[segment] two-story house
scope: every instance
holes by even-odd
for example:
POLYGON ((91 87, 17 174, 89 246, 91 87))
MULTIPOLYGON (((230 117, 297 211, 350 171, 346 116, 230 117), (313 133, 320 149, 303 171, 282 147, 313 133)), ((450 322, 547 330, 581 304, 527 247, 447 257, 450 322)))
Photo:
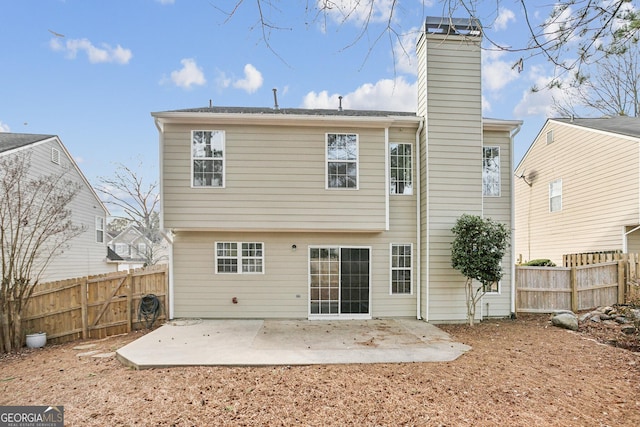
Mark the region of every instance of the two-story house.
POLYGON ((124 271, 144 267, 148 265, 161 264, 167 263, 167 253, 166 242, 163 238, 158 242, 154 241, 148 237, 134 225, 130 224, 124 229, 118 233, 112 234, 108 232, 108 246, 112 252, 109 263, 117 264, 118 271, 124 271))
POLYGON ((605 117, 601 118, 560 118, 548 119, 516 168, 516 245, 516 256, 524 261, 545 258, 561 265, 564 254, 606 251, 640 252, 640 117, 605 117))
MULTIPOLYGON (((415 317, 436 322, 465 320, 464 278, 450 266, 451 228, 462 213, 490 216, 512 227, 512 140, 522 122, 509 120, 483 119, 481 112, 481 33, 476 21, 429 18, 417 46, 419 65, 418 112, 324 109, 221 107, 200 108, 152 113, 160 136, 161 227, 172 237, 170 277, 170 317, 345 319, 383 317, 415 317)), ((504 258, 505 279, 486 296, 478 316, 508 316, 514 311, 512 253, 504 258)))
POLYGON ((0 156, 11 156, 21 152, 30 152, 30 167, 29 174, 35 177, 65 173, 65 178, 80 184, 81 189, 69 206, 72 224, 84 227, 84 232, 67 243, 63 252, 54 258, 39 278, 39 282, 46 282, 105 273, 115 269, 106 262, 107 253, 106 238, 106 220, 108 211, 58 136, 52 135, 13 133, 0 133, 0 156))

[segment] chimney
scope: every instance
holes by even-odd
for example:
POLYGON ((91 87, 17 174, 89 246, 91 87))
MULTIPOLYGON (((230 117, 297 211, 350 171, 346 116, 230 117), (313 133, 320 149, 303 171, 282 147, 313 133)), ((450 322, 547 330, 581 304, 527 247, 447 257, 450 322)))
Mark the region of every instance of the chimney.
POLYGON ((277 110, 279 109, 277 97, 277 88, 273 88, 274 104, 274 109, 277 110))
POLYGON ((342 111, 343 111, 342 104, 343 95, 342 97, 341 95, 337 98, 339 98, 339 109, 337 110, 342 111))

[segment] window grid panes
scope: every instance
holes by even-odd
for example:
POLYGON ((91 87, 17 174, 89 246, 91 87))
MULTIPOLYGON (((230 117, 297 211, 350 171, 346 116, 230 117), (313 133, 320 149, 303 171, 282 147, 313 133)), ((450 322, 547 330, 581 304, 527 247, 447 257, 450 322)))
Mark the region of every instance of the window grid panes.
POLYGON ((310 314, 339 314, 340 268, 340 264, 339 249, 336 247, 332 248, 310 248, 310 314))
POLYGON ((549 184, 549 208, 550 212, 558 212, 562 210, 562 181, 563 180, 559 179, 554 181, 549 184))
POLYGON ((216 267, 218 273, 263 273, 264 258, 263 243, 247 242, 240 243, 238 242, 216 242, 216 267), (239 270, 238 266, 241 266, 239 270))
POLYGON ((412 176, 412 145, 405 143, 394 143, 390 145, 390 194, 398 194, 413 195, 412 176))
POLYGON ((103 243, 104 241, 104 223, 105 221, 103 217, 96 217, 95 220, 96 238, 96 242, 99 243, 103 243))
POLYGON ((193 170, 192 183, 194 187, 224 187, 224 169, 225 137, 225 132, 217 129, 212 131, 192 131, 192 164, 193 170))
POLYGON ((483 196, 494 197, 499 197, 501 189, 500 182, 500 147, 483 147, 483 172, 482 176, 483 180, 483 196))
POLYGON ((412 282, 411 278, 412 266, 412 246, 409 244, 393 244, 391 248, 391 294, 411 294, 411 286, 412 282))
POLYGON ((357 189, 358 183, 358 147, 356 134, 327 134, 327 148, 326 152, 327 164, 327 188, 336 188, 357 189))

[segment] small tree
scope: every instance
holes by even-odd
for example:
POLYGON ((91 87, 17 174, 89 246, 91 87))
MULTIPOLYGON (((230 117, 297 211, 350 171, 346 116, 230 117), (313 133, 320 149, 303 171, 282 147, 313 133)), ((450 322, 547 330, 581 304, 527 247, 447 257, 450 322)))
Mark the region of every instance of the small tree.
POLYGON ((66 178, 67 171, 39 177, 30 172, 30 152, 22 152, 7 156, 0 160, 0 237, 2 272, 0 287, 0 349, 7 353, 22 346, 22 313, 26 306, 42 273, 55 257, 62 253, 70 240, 82 233, 85 229, 72 223, 69 205, 81 189, 80 185, 66 178))
POLYGON ((454 240, 452 244, 452 267, 459 271, 466 277, 465 290, 469 325, 473 327, 477 303, 491 286, 501 280, 503 273, 501 266, 501 261, 507 249, 510 233, 506 226, 491 219, 473 215, 463 214, 452 229, 454 240), (481 284, 474 290, 474 280, 481 284))

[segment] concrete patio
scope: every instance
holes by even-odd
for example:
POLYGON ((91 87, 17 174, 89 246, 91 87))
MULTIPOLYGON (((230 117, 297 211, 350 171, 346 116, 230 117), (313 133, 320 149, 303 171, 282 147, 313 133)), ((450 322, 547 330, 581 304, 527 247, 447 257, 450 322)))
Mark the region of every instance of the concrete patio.
POLYGON ((432 324, 417 320, 407 319, 346 320, 334 321, 282 320, 225 320, 179 319, 171 321, 118 350, 117 357, 123 364, 139 369, 185 366, 251 366, 376 363, 442 362, 454 360, 469 350, 469 346, 453 341, 450 336, 432 324))

